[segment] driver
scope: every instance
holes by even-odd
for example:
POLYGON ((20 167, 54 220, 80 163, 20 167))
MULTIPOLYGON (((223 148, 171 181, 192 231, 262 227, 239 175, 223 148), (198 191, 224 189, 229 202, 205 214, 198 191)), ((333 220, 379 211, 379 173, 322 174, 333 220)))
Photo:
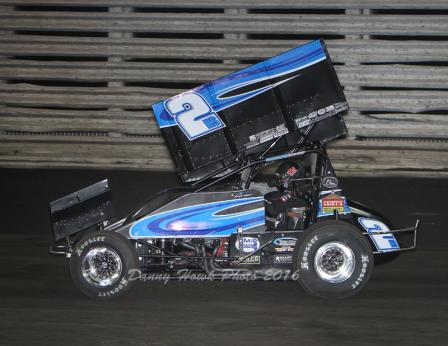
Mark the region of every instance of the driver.
POLYGON ((265 195, 265 205, 267 220, 268 221, 274 222, 276 227, 284 225, 285 215, 288 209, 295 208, 305 207, 306 203, 303 199, 297 198, 295 194, 294 184, 294 180, 304 176, 304 168, 296 162, 288 161, 281 164, 277 169, 270 186, 275 186, 278 190, 270 192, 265 195))

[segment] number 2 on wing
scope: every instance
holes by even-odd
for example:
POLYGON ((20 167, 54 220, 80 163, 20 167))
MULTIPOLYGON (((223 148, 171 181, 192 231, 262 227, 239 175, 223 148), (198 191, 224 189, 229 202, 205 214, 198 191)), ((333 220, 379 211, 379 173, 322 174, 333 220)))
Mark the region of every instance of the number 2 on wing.
POLYGON ((188 138, 192 140, 199 137, 224 127, 224 123, 212 109, 202 96, 193 92, 188 92, 169 99, 165 101, 165 108, 175 119, 178 125, 188 138))

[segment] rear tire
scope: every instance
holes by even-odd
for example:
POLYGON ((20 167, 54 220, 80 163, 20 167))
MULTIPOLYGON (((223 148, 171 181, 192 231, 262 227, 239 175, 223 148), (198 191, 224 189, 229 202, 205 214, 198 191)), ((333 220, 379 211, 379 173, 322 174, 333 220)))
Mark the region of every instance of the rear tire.
POLYGON ((352 296, 359 292, 368 282, 373 268, 374 262, 371 246, 367 240, 356 227, 345 222, 331 220, 320 222, 309 227, 300 245, 295 248, 293 256, 293 264, 294 270, 298 275, 298 281, 307 292, 323 298, 344 298, 352 296))
POLYGON ((70 270, 72 278, 77 287, 88 297, 97 299, 106 300, 115 298, 123 294, 130 289, 134 282, 131 278, 132 270, 138 268, 138 263, 135 250, 130 241, 121 235, 113 232, 102 232, 89 233, 81 239, 75 246, 70 259, 70 270))

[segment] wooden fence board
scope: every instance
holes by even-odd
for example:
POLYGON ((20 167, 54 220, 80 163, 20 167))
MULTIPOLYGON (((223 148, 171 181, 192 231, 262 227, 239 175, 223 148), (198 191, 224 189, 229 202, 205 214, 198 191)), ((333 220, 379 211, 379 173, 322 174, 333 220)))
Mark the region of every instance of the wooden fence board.
POLYGON ((332 16, 311 14, 307 15, 271 14, 257 14, 235 15, 231 14, 149 13, 81 12, 19 12, 8 14, 0 14, 0 30, 41 30, 46 31, 107 32, 198 33, 218 33, 275 34, 366 35, 440 36, 446 35, 446 17, 442 15, 421 16, 417 15, 402 15, 398 16, 382 15, 370 15, 366 16, 341 14, 332 16))
MULTIPOLYGON (((113 133, 121 135, 132 135, 151 136, 153 142, 157 138, 159 143, 164 142, 160 137, 160 131, 151 112, 147 111, 96 111, 74 110, 44 110, 37 108, 3 107, 0 111, 1 116, 0 131, 31 133, 41 134, 50 133, 59 134, 70 133, 92 133, 96 132, 113 133)), ((363 115, 350 113, 345 118, 352 137, 364 137, 375 138, 389 136, 396 138, 441 138, 448 139, 446 128, 448 124, 448 116, 444 115, 430 114, 389 113, 376 115, 363 115)), ((83 140, 90 141, 90 137, 86 136, 83 140)))
MULTIPOLYGON (((26 116, 12 116, 14 117, 3 116, 0 125, 0 131, 6 131, 13 132, 19 129, 23 132, 28 133, 42 134, 47 133, 81 133, 95 132, 108 134, 109 133, 114 133, 123 135, 128 134, 132 134, 148 136, 157 136, 158 142, 163 143, 159 130, 154 120, 149 118, 149 111, 148 113, 148 119, 136 118, 134 119, 130 118, 125 120, 120 119, 84 118, 68 118, 38 117, 33 114, 26 116)), ((362 116, 357 119, 352 119, 348 116, 347 123, 351 136, 375 138, 375 137, 414 138, 422 137, 425 138, 439 138, 448 139, 448 134, 445 127, 448 126, 448 120, 445 120, 445 124, 433 121, 431 117, 427 116, 424 120, 393 120, 389 119, 385 120, 370 119, 366 116, 362 116)), ((90 137, 84 137, 87 142, 90 137)))
MULTIPOLYGON (((146 108, 149 112, 151 104, 181 92, 181 89, 169 89, 138 87, 112 87, 96 88, 31 86, 18 84, 13 86, 0 86, 0 97, 5 105, 14 106, 55 107, 63 105, 70 108, 120 108, 141 110, 146 108)), ((412 113, 434 111, 448 111, 447 91, 419 90, 361 90, 359 91, 346 91, 346 95, 349 101, 352 110, 357 111, 406 112, 412 113)))
MULTIPOLYGON (((27 62, 25 67, 23 61, 0 60, 0 78, 18 80, 47 80, 103 82, 117 81, 126 82, 169 82, 194 83, 201 84, 213 79, 219 78, 236 70, 246 67, 248 65, 198 64, 117 62, 119 63, 95 62, 79 62, 74 67, 72 62, 27 62)), ((448 89, 448 67, 444 66, 375 65, 360 65, 356 66, 335 66, 342 85, 349 86, 389 87, 448 89)))
MULTIPOLYGON (((86 167, 101 168, 107 167, 113 168, 126 166, 130 168, 139 169, 165 170, 173 168, 171 161, 167 159, 168 155, 164 146, 136 145, 129 144, 125 145, 119 144, 76 144, 76 152, 69 143, 45 142, 18 142, 8 141, 0 146, 0 163, 8 165, 14 162, 19 166, 24 161, 26 166, 33 162, 33 166, 52 167, 82 166, 86 167)), ((405 167, 410 171, 427 174, 433 171, 443 175, 445 168, 448 164, 448 155, 441 155, 440 152, 421 150, 385 149, 367 147, 362 152, 358 149, 338 148, 330 148, 329 153, 337 170, 346 173, 370 172, 375 171, 384 174, 389 171, 393 171, 400 167, 405 167), (422 169, 422 167, 430 167, 430 169, 422 169)))
POLYGON ((208 80, 216 78, 299 45, 311 38, 323 36, 351 106, 346 118, 350 137, 330 144, 329 152, 339 173, 345 175, 372 175, 448 176, 448 0, 342 0, 338 1, 272 0, 225 0, 218 2, 199 0, 178 1, 174 0, 0 0, 0 167, 51 167, 172 170, 173 164, 150 109, 151 104, 208 80))
MULTIPOLYGON (((115 57, 145 59, 212 59, 216 60, 229 59, 261 60, 283 52, 305 42, 301 40, 237 40, 181 39, 132 38, 76 37, 38 36, 19 35, 10 37, 0 37, 0 50, 3 55, 18 56, 40 56, 49 57, 53 56, 80 57, 115 57)), ((366 63, 379 62, 383 63, 418 62, 432 61, 441 62, 446 61, 448 54, 448 41, 415 41, 409 40, 401 41, 349 39, 326 40, 332 60, 337 63, 366 63)))
MULTIPOLYGON (((89 0, 72 0, 68 2, 67 0, 25 0, 20 2, 21 5, 48 6, 81 6, 85 7, 92 6, 126 6, 139 7, 162 8, 250 8, 277 9, 381 9, 448 9, 448 3, 444 0, 357 0, 345 0, 331 1, 315 0, 311 1, 307 0, 229 0, 221 1, 199 0, 186 0, 179 2, 179 0, 97 0, 93 1, 89 0)), ((0 0, 0 5, 17 5, 17 0, 0 0)))

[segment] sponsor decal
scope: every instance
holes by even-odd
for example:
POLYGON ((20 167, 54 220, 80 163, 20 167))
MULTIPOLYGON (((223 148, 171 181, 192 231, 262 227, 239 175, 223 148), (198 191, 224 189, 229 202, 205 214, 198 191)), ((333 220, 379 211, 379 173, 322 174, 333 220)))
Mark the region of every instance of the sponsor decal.
POLYGON ((327 195, 319 200, 318 212, 317 216, 320 217, 325 216, 329 216, 333 215, 336 210, 340 214, 346 214, 350 213, 350 209, 344 196, 340 196, 333 192, 332 192, 327 195))
POLYGON ((249 137, 249 142, 245 144, 246 149, 248 149, 257 145, 276 138, 288 133, 289 131, 284 123, 275 127, 250 136, 249 137))
POLYGON ((280 237, 282 238, 278 238, 273 241, 273 245, 278 245, 274 247, 274 248, 276 252, 290 252, 294 251, 294 247, 296 243, 297 239, 292 237, 280 237))
POLYGON ((235 246, 239 251, 240 249, 240 242, 242 245, 242 252, 245 253, 250 253, 256 251, 260 246, 260 242, 258 238, 252 237, 242 237, 235 242, 235 246))
POLYGON ((322 207, 322 212, 325 213, 330 213, 335 211, 333 210, 337 210, 340 214, 344 212, 344 197, 339 196, 335 194, 331 194, 321 199, 322 207))
POLYGON ((338 185, 338 180, 336 177, 328 176, 330 177, 325 177, 322 182, 323 186, 328 189, 332 189, 337 187, 338 185))
POLYGON ((276 264, 292 263, 292 255, 290 254, 286 255, 275 255, 274 258, 273 263, 276 264))
POLYGON ((375 219, 360 217, 358 220, 360 224, 369 234, 369 236, 375 245, 378 251, 383 252, 393 251, 400 249, 400 247, 395 237, 392 233, 384 233, 385 232, 390 232, 390 229, 382 222, 375 219), (384 234, 373 234, 375 233, 382 233, 384 234))
POLYGON ((276 247, 274 248, 276 252, 293 252, 294 250, 294 248, 290 246, 284 246, 280 247, 276 247))
POLYGON ((305 127, 341 112, 348 109, 348 102, 338 102, 336 103, 312 112, 307 116, 297 119, 296 120, 296 124, 299 129, 305 127))
POLYGON ((246 259, 239 264, 250 264, 248 265, 260 264, 260 256, 258 255, 254 256, 251 256, 246 259))
POLYGON ((297 240, 296 238, 290 237, 282 237, 274 240, 273 242, 275 245, 288 246, 294 246, 297 240))

